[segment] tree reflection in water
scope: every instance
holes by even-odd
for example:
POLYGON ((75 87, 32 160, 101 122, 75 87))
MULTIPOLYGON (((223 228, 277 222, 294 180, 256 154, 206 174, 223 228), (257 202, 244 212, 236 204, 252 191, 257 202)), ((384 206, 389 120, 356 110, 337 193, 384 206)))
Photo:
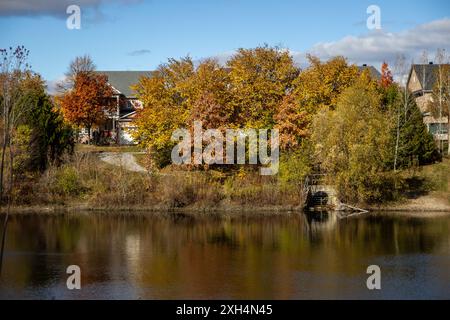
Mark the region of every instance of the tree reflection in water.
POLYGON ((408 218, 391 215, 377 216, 366 215, 339 220, 334 213, 314 213, 225 215, 199 214, 118 214, 104 213, 45 215, 16 215, 11 217, 7 237, 2 279, 0 283, 0 298, 205 298, 291 299, 296 298, 401 298, 429 296, 449 298, 450 242, 450 219, 446 217, 429 219, 408 218), (383 271, 383 291, 370 293, 365 287, 366 269, 369 264, 379 264, 383 271), (72 264, 80 265, 82 272, 82 290, 76 292, 65 289, 66 267, 72 264))

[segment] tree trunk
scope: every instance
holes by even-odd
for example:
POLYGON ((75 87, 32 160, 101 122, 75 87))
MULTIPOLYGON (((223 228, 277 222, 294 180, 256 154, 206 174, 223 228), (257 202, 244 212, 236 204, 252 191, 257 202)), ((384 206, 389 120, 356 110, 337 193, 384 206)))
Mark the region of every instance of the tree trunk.
POLYGON ((10 162, 9 166, 10 170, 9 188, 8 193, 9 191, 8 200, 8 204, 9 206, 12 200, 13 189, 14 181, 14 175, 13 177, 14 171, 14 156, 12 143, 11 134, 9 134, 10 138, 8 139, 10 158, 10 162))
POLYGON ((89 126, 87 127, 88 133, 88 145, 92 144, 91 143, 91 126, 89 126))
MULTIPOLYGON (((3 199, 4 187, 3 189, 4 173, 5 161, 6 149, 8 141, 8 137, 7 130, 5 130, 4 135, 4 137, 2 147, 2 153, 0 167, 0 204, 2 203, 3 199)), ((5 123, 4 125, 6 126, 7 124, 5 123)))
POLYGON ((450 157, 450 110, 449 110, 448 114, 447 118, 448 116, 447 131, 447 153, 450 157))
POLYGON ((399 146, 400 128, 400 110, 398 110, 397 121, 397 128, 396 141, 395 148, 394 165, 394 172, 395 172, 397 168, 398 150, 399 146))

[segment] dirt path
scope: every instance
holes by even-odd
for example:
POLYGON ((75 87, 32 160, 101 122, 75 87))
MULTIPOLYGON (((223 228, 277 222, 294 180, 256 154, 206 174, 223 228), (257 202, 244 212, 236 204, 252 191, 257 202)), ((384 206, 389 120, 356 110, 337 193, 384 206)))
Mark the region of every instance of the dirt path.
POLYGON ((125 152, 104 152, 99 154, 100 159, 105 162, 117 166, 122 167, 128 171, 139 172, 147 172, 147 170, 139 164, 137 163, 133 153, 125 152))

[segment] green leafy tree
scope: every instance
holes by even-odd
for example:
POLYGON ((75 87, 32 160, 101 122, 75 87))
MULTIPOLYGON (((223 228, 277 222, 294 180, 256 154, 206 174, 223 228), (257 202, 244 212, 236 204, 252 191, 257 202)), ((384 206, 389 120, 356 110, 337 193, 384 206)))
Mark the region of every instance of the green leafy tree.
POLYGON ((357 203, 380 201, 385 200, 393 196, 395 188, 396 179, 387 166, 392 156, 392 122, 381 109, 381 97, 379 93, 365 82, 360 80, 350 87, 344 90, 337 100, 335 111, 325 107, 315 116, 312 128, 312 140, 316 146, 315 154, 316 158, 337 188, 341 200, 357 203))
POLYGON ((314 162, 312 158, 313 154, 313 146, 310 140, 303 140, 300 145, 293 149, 288 150, 285 152, 281 153, 279 173, 279 179, 282 183, 290 185, 295 185, 301 187, 303 183, 306 176, 311 173, 313 164, 314 162))

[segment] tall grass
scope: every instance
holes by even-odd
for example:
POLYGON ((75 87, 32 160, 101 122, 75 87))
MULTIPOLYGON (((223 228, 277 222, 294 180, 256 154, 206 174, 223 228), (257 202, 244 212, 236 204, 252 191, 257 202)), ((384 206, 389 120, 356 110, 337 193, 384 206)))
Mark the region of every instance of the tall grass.
POLYGON ((26 184, 21 184, 22 192, 21 196, 16 198, 16 204, 84 204, 94 208, 123 208, 140 206, 144 207, 173 208, 225 208, 230 205, 257 207, 275 205, 299 206, 303 201, 302 192, 298 186, 279 182, 274 177, 261 177, 257 171, 251 171, 227 176, 220 172, 212 171, 172 171, 154 174, 131 172, 122 167, 110 165, 99 160, 97 154, 76 152, 73 156, 67 159, 64 165, 59 167, 51 167, 39 177, 35 177, 26 184))

